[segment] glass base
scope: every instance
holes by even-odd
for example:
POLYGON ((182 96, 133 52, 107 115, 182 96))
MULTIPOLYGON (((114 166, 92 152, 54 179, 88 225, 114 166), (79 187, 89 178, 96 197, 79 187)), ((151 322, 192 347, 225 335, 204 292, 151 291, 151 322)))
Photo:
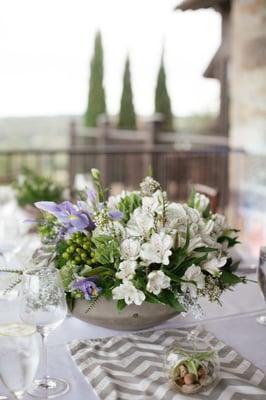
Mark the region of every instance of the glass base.
POLYGON ((256 320, 259 324, 264 325, 266 326, 266 315, 262 315, 258 317, 257 316, 256 320))
POLYGON ((70 386, 68 382, 62 379, 54 378, 49 378, 46 380, 35 380, 31 388, 27 393, 34 397, 44 399, 56 398, 65 394, 70 390, 70 386))

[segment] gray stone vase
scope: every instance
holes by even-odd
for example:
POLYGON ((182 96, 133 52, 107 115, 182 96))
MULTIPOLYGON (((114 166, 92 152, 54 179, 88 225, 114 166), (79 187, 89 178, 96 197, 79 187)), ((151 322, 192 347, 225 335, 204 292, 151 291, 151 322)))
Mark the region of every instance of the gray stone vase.
POLYGON ((94 325, 117 330, 123 330, 134 331, 153 327, 170 319, 179 314, 179 313, 170 307, 158 304, 153 304, 145 302, 140 306, 132 305, 127 306, 124 310, 120 311, 117 310, 115 301, 100 298, 96 303, 94 307, 88 311, 89 305, 88 301, 79 299, 75 300, 74 308, 73 308, 72 313, 76 318, 94 325))

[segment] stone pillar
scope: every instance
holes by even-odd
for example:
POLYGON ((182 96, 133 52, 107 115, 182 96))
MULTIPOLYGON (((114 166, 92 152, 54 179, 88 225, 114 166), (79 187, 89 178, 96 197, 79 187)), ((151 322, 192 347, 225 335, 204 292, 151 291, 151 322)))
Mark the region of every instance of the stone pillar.
POLYGON ((70 123, 69 128, 69 144, 68 165, 68 170, 69 188, 71 196, 73 196, 74 192, 74 184, 75 176, 77 168, 77 164, 76 166, 77 161, 75 153, 76 145, 77 147, 77 142, 76 137, 77 139, 76 128, 76 123, 73 119, 70 123))
POLYGON ((233 147, 242 147, 248 150, 259 150, 266 149, 266 0, 233 0, 231 20, 232 27, 231 68, 230 73, 231 95, 231 121, 230 142, 233 147))
POLYGON ((110 128, 110 121, 107 115, 101 114, 103 115, 100 115, 97 121, 98 132, 96 144, 99 149, 100 153, 97 153, 97 166, 98 168, 101 172, 101 178, 104 185, 107 186, 108 182, 108 154, 106 153, 106 149, 108 145, 108 135, 110 128))
POLYGON ((242 232, 248 235, 241 238, 243 243, 252 244, 253 248, 248 249, 250 254, 253 250, 257 257, 259 246, 265 242, 266 235, 265 204, 266 198, 265 194, 266 148, 266 0, 233 0, 232 5, 231 23, 232 27, 231 60, 230 78, 231 100, 230 120, 231 124, 230 133, 230 143, 233 148, 239 148, 245 150, 247 154, 231 154, 230 177, 231 193, 237 195, 237 203, 234 214, 238 221, 237 224, 242 221, 242 232), (263 157, 259 157, 259 153, 264 153, 263 157), (240 215, 235 214, 238 210, 240 215))

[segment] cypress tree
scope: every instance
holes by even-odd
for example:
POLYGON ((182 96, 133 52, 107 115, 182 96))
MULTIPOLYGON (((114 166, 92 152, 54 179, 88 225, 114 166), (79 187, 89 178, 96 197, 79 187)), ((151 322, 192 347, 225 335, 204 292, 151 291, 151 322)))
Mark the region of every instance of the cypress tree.
POLYGON ((158 74, 156 87, 155 94, 155 112, 162 114, 164 118, 163 125, 163 129, 166 131, 173 131, 173 117, 171 107, 171 101, 168 92, 166 82, 166 73, 165 71, 163 55, 162 54, 161 62, 158 74))
POLYGON ((85 125, 91 127, 95 127, 97 124, 97 119, 99 115, 105 113, 106 111, 105 92, 103 84, 103 52, 101 34, 100 32, 97 32, 95 37, 94 52, 90 65, 90 76, 89 85, 88 104, 87 109, 85 115, 85 125))
POLYGON ((133 100, 133 96, 131 82, 130 64, 129 57, 126 58, 123 80, 123 86, 120 104, 120 108, 118 124, 118 128, 123 129, 127 129, 136 130, 136 116, 134 108, 133 100))

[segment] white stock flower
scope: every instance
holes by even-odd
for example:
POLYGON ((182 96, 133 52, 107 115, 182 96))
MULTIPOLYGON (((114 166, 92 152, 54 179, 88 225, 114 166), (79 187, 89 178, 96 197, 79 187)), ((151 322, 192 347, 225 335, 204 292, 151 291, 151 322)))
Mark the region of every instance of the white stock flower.
POLYGON ((141 291, 136 288, 131 281, 126 281, 121 284, 113 289, 112 291, 113 299, 116 300, 120 300, 124 299, 127 305, 133 304, 133 303, 137 305, 141 305, 145 299, 145 294, 141 291))
POLYGON ((205 285, 205 278, 199 266, 191 265, 186 271, 182 278, 184 280, 188 282, 182 282, 181 285, 181 290, 184 292, 189 291, 190 295, 194 298, 197 297, 197 289, 203 289, 205 285))
POLYGON ((135 209, 127 225, 127 232, 129 236, 138 237, 146 237, 149 235, 150 231, 154 226, 154 220, 152 216, 148 214, 140 208, 136 208, 138 209, 135 209))
POLYGON ((195 193, 194 202, 194 207, 202 213, 208 206, 210 202, 209 198, 203 194, 197 193, 195 193))
POLYGON ((225 257, 223 257, 219 259, 217 258, 212 258, 212 259, 207 261, 202 265, 202 269, 205 270, 211 274, 211 275, 216 276, 220 275, 221 272, 220 269, 222 267, 226 264, 227 260, 227 258, 225 257))
POLYGON ((120 248, 121 254, 121 258, 125 260, 135 260, 138 258, 140 251, 140 244, 138 240, 130 239, 125 239, 121 244, 120 248))
POLYGON ((156 295, 158 295, 161 291, 163 289, 170 287, 170 278, 163 273, 165 272, 158 270, 160 271, 153 271, 149 273, 148 278, 148 282, 146 287, 147 291, 156 295))
POLYGON ((116 274, 116 276, 117 278, 122 280, 125 281, 133 279, 135 275, 135 271, 137 267, 137 263, 138 262, 134 261, 127 260, 122 262, 119 265, 119 270, 116 274))
POLYGON ((141 248, 140 256, 143 261, 148 265, 152 263, 157 263, 167 265, 169 264, 169 258, 172 253, 171 249, 173 245, 173 241, 172 237, 164 232, 156 233, 151 235, 150 241, 143 244, 141 248))

